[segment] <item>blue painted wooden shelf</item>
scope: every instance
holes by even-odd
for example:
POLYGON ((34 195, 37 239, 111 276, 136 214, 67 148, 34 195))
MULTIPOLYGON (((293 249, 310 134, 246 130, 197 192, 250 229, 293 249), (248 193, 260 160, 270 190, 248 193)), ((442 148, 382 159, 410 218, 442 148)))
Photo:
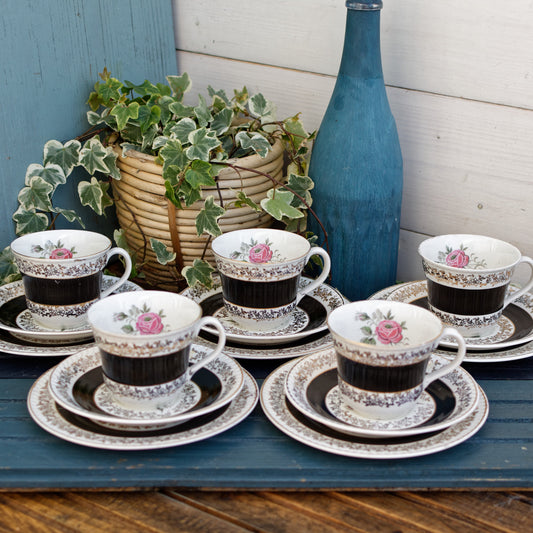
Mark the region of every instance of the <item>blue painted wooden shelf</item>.
MULTIPOLYGON (((203 442, 161 450, 134 452, 105 451, 68 443, 47 433, 33 422, 26 407, 26 395, 35 378, 56 363, 58 359, 18 357, 0 354, 0 489, 134 488, 171 487, 208 488, 289 489, 408 488, 533 488, 533 359, 510 363, 465 365, 477 379, 489 398, 490 414, 485 426, 468 441, 452 449, 420 458, 396 460, 369 460, 341 457, 310 448, 291 439, 274 427, 263 414, 260 406, 245 420, 231 430, 203 442)), ((277 366, 273 361, 259 364, 244 364, 260 381, 277 366)))

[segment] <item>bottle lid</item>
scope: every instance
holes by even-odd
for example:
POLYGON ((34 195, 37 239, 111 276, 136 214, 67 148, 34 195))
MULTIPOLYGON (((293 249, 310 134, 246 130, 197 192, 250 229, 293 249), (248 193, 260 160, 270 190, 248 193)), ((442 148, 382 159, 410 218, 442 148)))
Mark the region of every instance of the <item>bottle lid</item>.
POLYGON ((346 8, 354 10, 368 10, 366 11, 375 10, 381 10, 383 6, 383 2, 380 0, 346 0, 346 8))

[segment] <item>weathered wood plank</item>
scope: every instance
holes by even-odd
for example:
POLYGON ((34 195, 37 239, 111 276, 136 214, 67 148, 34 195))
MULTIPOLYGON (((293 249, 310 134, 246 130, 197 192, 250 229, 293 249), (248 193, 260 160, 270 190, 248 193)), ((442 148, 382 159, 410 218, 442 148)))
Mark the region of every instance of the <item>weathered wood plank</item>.
MULTIPOLYGON (((389 85, 434 93, 533 109, 533 99, 530 50, 533 46, 533 7, 528 0, 519 0, 513 4, 513 9, 503 9, 499 0, 476 0, 466 3, 456 0, 445 3, 405 0, 401 2, 385 1, 382 13, 382 51, 385 79, 389 85)), ((174 0, 176 46, 181 50, 335 76, 341 56, 346 10, 343 2, 335 0, 270 0, 248 0, 245 10, 239 0, 174 0)))

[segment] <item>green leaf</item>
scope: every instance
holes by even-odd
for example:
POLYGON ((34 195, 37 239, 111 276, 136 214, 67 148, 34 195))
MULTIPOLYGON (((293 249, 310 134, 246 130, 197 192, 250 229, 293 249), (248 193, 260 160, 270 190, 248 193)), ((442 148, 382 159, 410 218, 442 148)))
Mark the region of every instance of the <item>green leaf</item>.
POLYGON ((39 176, 33 176, 30 180, 29 186, 22 188, 18 195, 18 201, 25 210, 34 210, 49 211, 52 209, 52 205, 50 195, 55 188, 42 178, 39 176))
POLYGON ((127 251, 131 259, 132 264, 132 268, 130 278, 134 278, 139 276, 140 274, 137 268, 137 259, 136 254, 130 247, 125 235, 125 231, 122 229, 116 229, 113 234, 113 238, 118 247, 120 247, 127 251))
POLYGON ((200 200, 202 200, 202 196, 200 190, 200 189, 192 187, 187 181, 183 181, 180 187, 179 194, 180 198, 182 198, 186 206, 188 207, 200 200))
POLYGON ((300 218, 304 216, 302 212, 290 205, 295 196, 288 191, 270 189, 267 193, 267 197, 260 202, 263 209, 276 219, 281 221, 284 216, 292 219, 295 218, 300 218))
POLYGON ((129 90, 136 92, 140 96, 160 95, 160 89, 150 81, 146 80, 140 85, 136 85, 126 79, 123 86, 129 90))
POLYGON ((207 90, 209 95, 213 100, 213 102, 218 99, 219 100, 226 106, 231 106, 231 103, 225 91, 221 90, 215 91, 211 85, 208 85, 207 90))
POLYGON ((46 230, 49 225, 49 218, 43 213, 38 213, 34 211, 27 210, 20 206, 14 214, 12 218, 16 223, 16 235, 22 235, 46 230))
POLYGON ((212 288, 212 279, 211 275, 214 270, 207 262, 199 259, 195 259, 192 266, 187 266, 182 269, 181 273, 187 281, 188 285, 192 287, 198 283, 208 288, 212 288))
POLYGON ((188 139, 190 134, 198 128, 195 121, 189 118, 183 118, 173 126, 169 131, 176 136, 179 141, 183 144, 189 143, 188 139))
POLYGON ((109 174, 113 179, 120 180, 121 176, 120 171, 116 164, 117 156, 116 152, 109 146, 106 149, 106 155, 104 158, 104 164, 109 168, 109 174))
POLYGON ((83 181, 78 184, 78 192, 82 205, 88 205, 99 215, 103 215, 105 208, 113 204, 113 202, 107 192, 109 185, 109 183, 98 181, 95 177, 91 177, 91 182, 83 181))
MULTIPOLYGON (((314 188, 314 181, 309 177, 291 173, 285 187, 281 188, 282 191, 290 189, 290 191, 297 193, 307 202, 307 206, 311 206, 312 202, 311 192, 308 192, 314 188)), ((305 207, 305 204, 295 195, 291 205, 298 208, 305 207)))
POLYGON ((223 108, 220 112, 216 114, 209 127, 216 132, 217 136, 219 136, 226 132, 230 127, 232 123, 234 116, 233 111, 229 108, 223 108))
POLYGON ((189 118, 194 115, 194 107, 186 106, 180 102, 175 102, 175 101, 168 106, 169 110, 178 118, 189 118))
POLYGON ((130 119, 137 119, 139 112, 139 102, 133 102, 128 105, 124 105, 120 104, 115 106, 111 109, 110 114, 116 118, 117 124, 117 130, 123 130, 130 119))
POLYGON ((247 206, 251 208, 257 212, 261 212, 262 208, 247 196, 243 191, 239 191, 237 194, 237 199, 235 202, 235 206, 239 208, 247 206))
POLYGON ((64 145, 58 141, 54 140, 49 140, 44 147, 44 157, 43 161, 45 166, 49 164, 55 164, 60 166, 67 177, 70 174, 75 166, 77 166, 81 144, 79 141, 75 140, 68 141, 64 145))
POLYGON ((172 94, 176 96, 180 100, 182 99, 184 94, 190 89, 191 85, 191 81, 187 73, 184 73, 180 76, 167 76, 166 78, 168 83, 172 90, 172 94))
POLYGON ((242 131, 237 134, 235 138, 238 143, 245 149, 253 149, 257 153, 263 158, 265 157, 271 149, 271 146, 269 142, 264 136, 257 132, 251 135, 247 132, 242 131))
POLYGON ((138 120, 143 134, 153 125, 158 125, 161 115, 161 109, 157 106, 143 106, 139 107, 138 120))
POLYGON ((291 118, 284 121, 285 128, 289 134, 296 149, 300 148, 301 144, 307 139, 307 133, 303 125, 298 116, 296 116, 291 118))
POLYGON ((202 128, 190 133, 188 139, 191 144, 191 146, 184 151, 190 160, 197 159, 205 161, 209 161, 210 155, 210 151, 220 145, 221 141, 216 138, 216 133, 209 131, 205 128, 202 128))
POLYGON ((154 238, 150 238, 150 243, 152 248, 156 255, 157 259, 160 264, 165 265, 170 262, 175 260, 177 254, 173 252, 169 252, 165 244, 158 240, 154 238))
POLYGON ((110 77, 103 83, 97 82, 95 86, 96 92, 101 100, 103 104, 109 107, 109 103, 114 101, 118 101, 121 96, 120 89, 124 86, 119 80, 110 77))
POLYGON ((103 146, 98 137, 93 137, 86 142, 80 153, 80 163, 87 171, 91 175, 98 171, 108 174, 110 173, 110 169, 105 162, 105 160, 108 155, 106 148, 103 146))
POLYGON ((179 140, 175 139, 170 139, 167 143, 160 151, 159 155, 163 161, 163 176, 166 180, 165 170, 172 166, 176 166, 180 171, 187 165, 188 161, 181 144, 179 140))
POLYGON ((66 177, 64 172, 60 165, 50 163, 44 167, 38 164, 30 164, 27 169, 25 179, 25 184, 29 186, 32 179, 39 176, 42 179, 52 187, 52 191, 54 191, 58 185, 66 183, 66 177))
MULTIPOLYGON (((177 198, 175 189, 172 185, 168 180, 165 180, 164 185, 165 183, 165 197, 171 201, 174 205, 180 209, 182 208, 180 200, 177 198)), ((174 167, 169 167, 172 168, 176 168, 174 167)))
POLYGON ((10 247, 9 246, 0 252, 0 284, 10 283, 17 280, 21 278, 18 268, 15 261, 14 256, 10 247))
POLYGON ((194 188, 199 188, 202 186, 215 186, 216 182, 213 178, 211 164, 205 161, 197 160, 193 160, 190 167, 186 172, 185 177, 186 181, 194 188))
POLYGON ((211 195, 205 199, 204 207, 201 209, 196 218, 196 225, 197 235, 200 236, 205 232, 215 237, 222 234, 222 232, 217 222, 218 218, 224 214, 225 210, 214 202, 214 197, 211 195))
POLYGON ((198 120, 199 127, 206 127, 213 118, 209 109, 207 106, 206 102, 202 95, 198 96, 200 104, 194 108, 194 112, 198 120))
POLYGON ((265 99, 265 97, 261 94, 256 94, 250 98, 249 103, 249 107, 251 114, 257 117, 261 117, 263 123, 266 120, 273 120, 275 113, 275 109, 273 103, 265 99))
POLYGON ((88 122, 91 126, 95 126, 101 123, 105 122, 105 118, 98 113, 94 111, 88 111, 86 115, 86 117, 88 122))
POLYGON ((70 223, 77 222, 79 223, 82 228, 85 228, 85 225, 83 221, 77 213, 73 210, 64 209, 56 207, 54 207, 52 211, 65 217, 70 223))

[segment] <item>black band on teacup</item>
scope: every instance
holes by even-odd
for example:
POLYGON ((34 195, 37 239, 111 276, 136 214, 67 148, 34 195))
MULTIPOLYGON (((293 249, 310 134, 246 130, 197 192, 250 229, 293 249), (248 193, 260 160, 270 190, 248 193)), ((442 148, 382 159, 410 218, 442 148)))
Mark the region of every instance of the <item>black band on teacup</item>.
POLYGON ((68 305, 84 303, 94 300, 100 297, 102 278, 102 271, 88 276, 77 278, 54 279, 42 278, 38 278, 27 275, 22 276, 25 294, 28 299, 36 303, 47 305, 68 305))
POLYGON ((176 379, 182 375, 188 367, 189 359, 190 345, 185 348, 176 352, 160 356, 150 357, 129 357, 119 356, 112 354, 100 349, 102 360, 102 368, 105 375, 110 379, 119 383, 135 386, 151 386, 168 382, 176 379))
POLYGON ((427 279, 428 300, 432 306, 440 310, 450 313, 461 315, 487 315, 496 312, 502 308, 507 289, 507 285, 492 288, 475 290, 456 288, 443 285, 427 279))
POLYGON ((275 308, 290 304, 296 299, 300 275, 291 278, 279 281, 259 282, 246 281, 233 278, 220 274, 224 298, 228 301, 239 306, 251 308, 275 308))
POLYGON ((339 376, 348 384, 363 390, 378 392, 396 392, 411 389, 421 384, 425 376, 428 359, 410 365, 400 366, 373 366, 354 361, 341 355, 337 354, 337 365, 339 376))

